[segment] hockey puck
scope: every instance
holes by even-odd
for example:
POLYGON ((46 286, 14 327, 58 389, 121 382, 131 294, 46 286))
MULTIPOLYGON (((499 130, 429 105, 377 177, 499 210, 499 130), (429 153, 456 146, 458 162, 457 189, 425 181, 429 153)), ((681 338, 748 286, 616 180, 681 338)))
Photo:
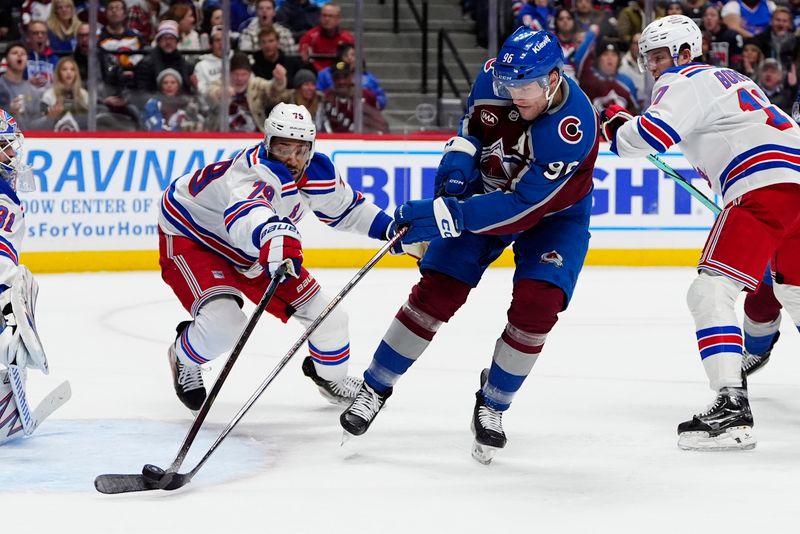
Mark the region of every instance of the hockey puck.
POLYGON ((165 471, 159 467, 151 464, 146 464, 142 470, 142 475, 145 479, 147 481, 154 484, 158 484, 163 477, 165 473, 165 471))

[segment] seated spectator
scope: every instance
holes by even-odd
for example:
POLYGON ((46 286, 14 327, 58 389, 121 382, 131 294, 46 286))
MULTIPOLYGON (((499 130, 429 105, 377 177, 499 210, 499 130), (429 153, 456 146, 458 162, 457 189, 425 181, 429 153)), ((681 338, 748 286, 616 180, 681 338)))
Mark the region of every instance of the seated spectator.
POLYGON ((298 41, 304 33, 319 24, 320 18, 320 8, 312 2, 308 0, 284 0, 283 4, 278 11, 275 21, 283 25, 292 31, 295 41, 298 41))
POLYGON ((14 6, 8 2, 0 4, 0 42, 7 42, 16 41, 21 38, 21 30, 19 22, 14 16, 14 6))
POLYGON ((150 43, 154 37, 158 23, 158 19, 160 4, 157 0, 126 0, 127 8, 127 24, 130 29, 138 33, 143 43, 150 43))
POLYGON ((211 30, 210 37, 210 41, 211 53, 203 55, 195 66, 194 72, 197 82, 197 91, 199 95, 205 96, 208 90, 210 83, 221 79, 222 67, 223 39, 222 26, 218 26, 211 30))
POLYGON ((573 13, 576 25, 576 31, 579 33, 589 31, 592 25, 596 25, 598 29, 596 32, 598 42, 629 42, 624 36, 618 36, 618 31, 608 12, 595 9, 591 0, 575 0, 573 13))
POLYGON ((292 80, 296 72, 302 68, 314 68, 309 65, 304 64, 298 56, 294 56, 286 55, 279 47, 278 34, 273 27, 268 29, 262 29, 259 35, 259 42, 260 50, 253 54, 253 73, 257 76, 266 79, 272 79, 274 68, 278 65, 282 65, 286 71, 287 80, 292 80))
POLYGON ((40 116, 40 91, 28 81, 24 79, 27 70, 28 52, 23 43, 19 42, 13 42, 8 45, 5 52, 6 70, 0 78, 0 92, 7 94, 10 102, 6 110, 14 116, 23 130, 30 128, 34 120, 40 116))
POLYGON ((682 2, 675 0, 670 0, 666 5, 665 12, 665 16, 676 15, 685 15, 684 10, 682 2))
POLYGON ((623 75, 619 74, 620 57, 619 52, 615 46, 609 43, 602 50, 597 58, 596 67, 592 66, 590 60, 585 63, 580 74, 580 85, 599 113, 611 104, 616 104, 625 108, 634 114, 638 113, 639 108, 635 91, 635 86, 632 81, 623 75))
MULTIPOLYGON (((231 0, 230 5, 230 19, 231 29, 238 31, 251 18, 255 15, 255 9, 253 3, 248 0, 231 0)), ((206 5, 214 5, 221 8, 221 0, 206 0, 206 5)))
MULTIPOLYGON (((282 102, 305 106, 314 119, 315 125, 318 131, 324 131, 324 116, 322 103, 323 95, 316 87, 316 74, 311 69, 301 69, 294 76, 292 82, 293 89, 288 89, 281 94, 279 100, 282 102)), ((271 111, 267 109, 267 114, 271 111)))
MULTIPOLYGON (((229 130, 235 132, 263 132, 263 124, 266 117, 265 110, 272 107, 279 102, 280 95, 286 88, 285 70, 279 65, 275 67, 272 80, 266 80, 252 75, 252 70, 249 59, 244 52, 235 52, 232 57, 230 63, 230 85, 226 89, 230 98, 230 103, 228 112, 229 130)), ((208 130, 219 130, 218 117, 218 110, 223 90, 221 80, 210 82, 208 93, 208 99, 212 109, 209 113, 208 130)))
POLYGON ((77 16, 73 0, 53 0, 53 6, 47 19, 48 35, 49 42, 54 51, 59 52, 72 52, 76 44, 76 34, 80 21, 77 16))
MULTIPOLYGON (((385 92, 376 77, 366 70, 365 60, 362 72, 362 87, 369 89, 375 95, 378 108, 382 110, 386 105, 386 97, 385 92)), ((337 62, 342 61, 347 64, 351 71, 355 73, 355 68, 356 54, 354 45, 350 44, 344 44, 339 47, 337 55, 337 62)), ((327 67, 318 73, 317 82, 317 89, 323 92, 333 86, 332 71, 332 67, 327 67)))
POLYGON ((177 23, 179 37, 178 50, 185 51, 183 50, 197 51, 206 48, 208 48, 201 43, 199 34, 195 28, 196 19, 193 6, 185 3, 173 3, 164 15, 162 20, 171 20, 177 23))
MULTIPOLYGON (((643 10, 644 4, 644 0, 634 0, 629 2, 628 6, 622 9, 617 18, 617 31, 621 42, 626 43, 630 42, 630 39, 633 34, 642 32, 645 26, 644 21, 645 20, 643 10)), ((655 10, 657 19, 664 16, 664 9, 656 6, 655 10)))
POLYGON ((146 131, 168 131, 172 132, 187 131, 202 131, 203 121, 197 104, 192 97, 181 94, 182 78, 177 70, 169 68, 160 72, 157 77, 157 82, 159 89, 159 93, 148 100, 143 108, 142 121, 146 131))
POLYGON ((758 83, 759 69, 764 60, 764 55, 760 48, 752 42, 749 42, 744 45, 742 55, 742 66, 740 72, 751 78, 754 82, 758 83))
MULTIPOLYGON (((212 30, 217 26, 222 27, 223 13, 222 9, 216 5, 212 4, 209 8, 208 4, 202 11, 202 22, 199 31, 201 35, 201 42, 205 41, 209 43, 210 47, 210 39, 212 30)), ((238 37, 238 32, 234 37, 233 32, 229 32, 229 36, 233 39, 238 37)))
POLYGON ((749 38, 764 31, 769 27, 771 19, 771 14, 775 8, 775 3, 771 0, 728 0, 722 8, 721 13, 724 23, 732 30, 740 34, 745 38, 749 38))
POLYGON ((631 38, 627 52, 622 57, 618 71, 619 74, 628 77, 633 83, 636 89, 637 102, 639 109, 645 109, 646 104, 649 100, 646 89, 645 82, 645 73, 641 71, 638 65, 639 51, 639 39, 642 34, 636 33, 631 38))
POLYGON ((317 72, 333 64, 338 46, 345 43, 354 44, 355 42, 351 33, 340 28, 340 18, 341 8, 337 5, 331 3, 322 7, 320 17, 320 24, 309 30, 301 38, 299 44, 300 54, 304 62, 311 62, 317 72))
POLYGON ((26 33, 26 39, 28 47, 27 79, 36 87, 43 90, 52 84, 54 77, 54 70, 59 58, 49 45, 47 24, 43 21, 32 21, 28 26, 26 33))
POLYGON ((133 87, 135 66, 141 61, 143 55, 113 54, 117 52, 126 52, 142 50, 143 46, 138 34, 127 26, 127 19, 128 11, 125 0, 108 0, 106 7, 106 23, 99 35, 97 43, 102 52, 99 57, 100 61, 100 67, 103 72, 104 81, 113 85, 126 88, 133 87))
POLYGON ((785 77, 781 64, 777 59, 772 58, 768 58, 764 60, 759 69, 758 82, 759 86, 772 104, 778 107, 786 113, 791 114, 792 108, 797 92, 797 76, 796 65, 792 64, 791 69, 785 77))
POLYGON ((76 62, 71 56, 65 56, 58 62, 53 86, 45 91, 41 99, 42 117, 36 124, 36 129, 60 131, 79 131, 87 129, 88 105, 88 93, 82 86, 76 62))
POLYGON ((548 0, 526 0, 519 11, 515 18, 515 27, 524 26, 536 30, 552 30, 554 26, 554 21, 555 11, 548 0))
POLYGON ((742 49, 744 41, 741 35, 731 30, 724 25, 720 13, 719 8, 715 6, 709 6, 704 10, 702 29, 708 33, 710 37, 710 49, 709 53, 712 59, 713 65, 732 68, 737 70, 741 70, 742 58, 742 49))
POLYGON ((683 0, 683 11, 686 16, 690 18, 702 29, 702 22, 706 7, 710 5, 707 0, 683 0))
POLYGON ((593 41, 599 31, 598 25, 591 25, 589 32, 578 32, 574 18, 571 12, 565 8, 559 8, 556 14, 556 23, 555 34, 559 40, 564 58, 564 73, 577 81, 577 75, 583 62, 591 48, 593 41))
POLYGON ((785 7, 776 7, 772 14, 770 26, 767 30, 756 35, 751 42, 758 45, 765 57, 778 59, 786 73, 800 52, 800 42, 792 30, 791 12, 785 7))
MULTIPOLYGON (((84 86, 88 86, 88 71, 89 47, 89 40, 90 32, 88 23, 81 23, 76 34, 76 47, 72 55, 78 67, 79 75, 84 86)), ((100 70, 102 71, 102 66, 100 70)))
MULTIPOLYGON (((355 131, 354 116, 354 109, 355 89, 352 72, 347 64, 342 61, 335 64, 332 74, 334 85, 325 92, 323 97, 324 131, 331 133, 347 133, 355 131)), ((367 88, 362 89, 363 133, 389 133, 388 125, 377 106, 375 95, 367 88)))
POLYGON ((238 45, 239 50, 249 52, 253 52, 261 48, 261 36, 263 31, 271 29, 275 31, 278 37, 278 45, 281 51, 287 55, 296 55, 298 52, 298 48, 290 30, 282 25, 274 22, 275 12, 275 7, 274 0, 258 0, 256 4, 256 15, 241 33, 238 45))
POLYGON ((138 90, 154 94, 158 89, 156 80, 158 73, 168 68, 173 68, 181 74, 182 82, 182 91, 186 94, 191 94, 193 90, 191 83, 193 68, 184 58, 178 48, 179 31, 177 23, 172 20, 164 20, 159 24, 155 39, 156 45, 147 56, 142 59, 135 68, 135 85, 138 90))

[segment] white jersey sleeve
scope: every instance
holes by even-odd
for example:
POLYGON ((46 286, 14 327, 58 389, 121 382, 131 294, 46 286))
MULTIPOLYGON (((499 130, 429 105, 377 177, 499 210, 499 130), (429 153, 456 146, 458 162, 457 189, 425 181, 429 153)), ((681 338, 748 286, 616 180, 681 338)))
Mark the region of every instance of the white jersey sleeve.
POLYGON ((20 202, 16 194, 4 180, 0 180, 0 294, 10 288, 17 275, 20 248, 25 231, 24 216, 20 202))
POLYGON ((698 173, 707 180, 712 190, 723 198, 723 203, 727 204, 748 191, 779 183, 800 183, 800 127, 782 111, 771 103, 758 86, 746 76, 733 70, 697 63, 692 63, 667 70, 659 79, 654 87, 651 107, 644 113, 620 127, 611 148, 622 157, 638 157, 665 151, 676 144, 698 173))
POLYGON ((366 201, 362 193, 353 189, 341 177, 330 159, 322 154, 315 154, 303 178, 298 186, 302 194, 318 219, 333 228, 369 236, 376 239, 385 239, 387 230, 393 219, 371 202, 366 201))

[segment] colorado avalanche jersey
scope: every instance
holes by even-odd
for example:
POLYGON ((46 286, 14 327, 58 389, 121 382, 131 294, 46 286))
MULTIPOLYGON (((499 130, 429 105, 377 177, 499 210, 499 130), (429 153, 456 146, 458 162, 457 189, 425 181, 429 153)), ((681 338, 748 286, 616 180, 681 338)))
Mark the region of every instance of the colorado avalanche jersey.
POLYGON ((483 181, 483 194, 471 197, 461 203, 465 229, 473 232, 500 235, 517 233, 532 227, 544 216, 570 207, 591 192, 593 185, 593 170, 598 148, 598 119, 590 101, 573 80, 564 75, 561 85, 564 96, 561 103, 532 121, 523 120, 511 99, 495 96, 492 86, 492 67, 494 60, 489 60, 475 82, 467 103, 467 112, 463 118, 459 134, 474 136, 481 142, 480 169, 483 181))
POLYGON ((18 263, 18 256, 25 228, 24 215, 20 201, 15 192, 4 179, 0 179, 0 294, 10 287, 16 276, 18 263))
POLYGON ((653 89, 652 103, 647 111, 619 128, 611 150, 623 157, 636 157, 663 152, 673 145, 678 145, 688 160, 709 183, 714 192, 721 195, 725 204, 754 189, 778 183, 800 183, 800 127, 777 107, 772 105, 758 86, 747 77, 733 70, 697 63, 670 68, 659 77, 653 89))
POLYGON ((193 173, 184 175, 172 182, 163 195, 160 207, 159 228, 167 234, 188 237, 226 258, 248 275, 255 276, 261 272, 258 260, 261 228, 271 216, 287 217, 297 224, 310 209, 319 220, 334 228, 365 234, 377 239, 383 238, 392 219, 386 214, 343 181, 328 157, 318 153, 314 155, 301 180, 297 184, 283 163, 268 159, 263 142, 243 150, 232 158, 211 164, 193 173))

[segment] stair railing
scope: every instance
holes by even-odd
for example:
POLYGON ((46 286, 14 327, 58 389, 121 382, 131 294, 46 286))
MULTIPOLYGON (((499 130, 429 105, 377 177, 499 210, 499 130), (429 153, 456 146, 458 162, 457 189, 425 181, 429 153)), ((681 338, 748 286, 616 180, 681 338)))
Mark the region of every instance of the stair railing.
MULTIPOLYGON (((421 13, 413 0, 406 0, 413 17, 421 33, 421 92, 427 95, 428 89, 428 0, 422 0, 421 13)), ((400 0, 393 0, 393 33, 399 33, 399 4, 400 0)))
POLYGON ((449 35, 448 31, 444 28, 440 28, 438 32, 437 47, 437 101, 440 101, 444 95, 444 80, 446 79, 451 90, 455 97, 461 99, 461 94, 447 66, 444 61, 444 47, 446 45, 460 70, 469 87, 472 87, 472 81, 468 70, 457 49, 454 45, 449 35))

